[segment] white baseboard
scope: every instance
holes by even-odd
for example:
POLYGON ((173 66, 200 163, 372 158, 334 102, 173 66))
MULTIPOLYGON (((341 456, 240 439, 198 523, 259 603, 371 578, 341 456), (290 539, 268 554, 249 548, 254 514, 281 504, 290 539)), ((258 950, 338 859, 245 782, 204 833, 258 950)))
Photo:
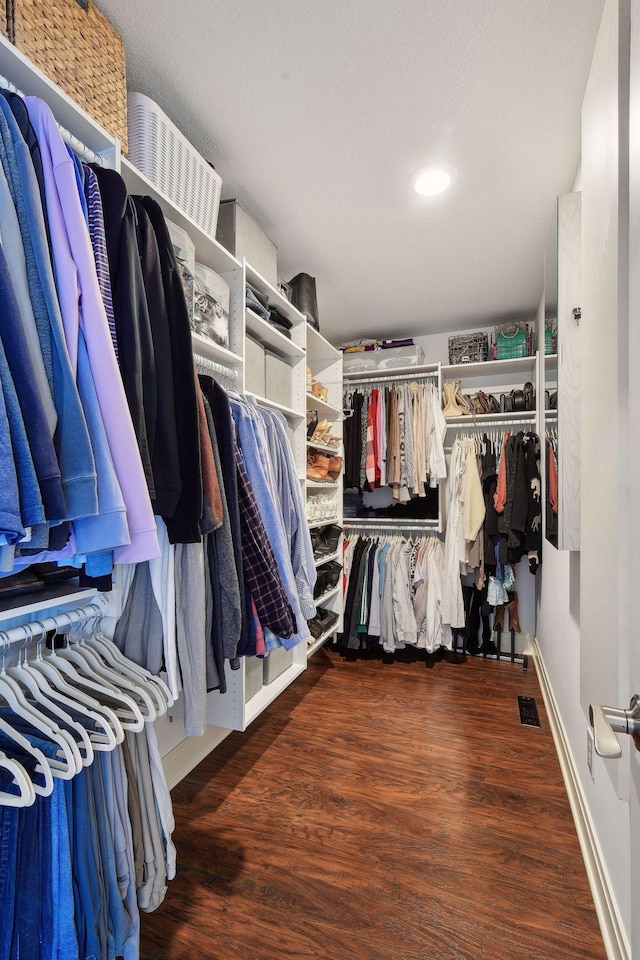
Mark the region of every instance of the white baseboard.
POLYGON ((163 767, 170 791, 233 731, 221 727, 207 726, 202 737, 187 737, 179 743, 162 758, 163 767))
POLYGON ((534 638, 532 654, 544 702, 575 824, 607 955, 608 960, 631 960, 631 951, 626 939, 617 904, 600 848, 594 826, 565 730, 548 677, 538 642, 534 638))

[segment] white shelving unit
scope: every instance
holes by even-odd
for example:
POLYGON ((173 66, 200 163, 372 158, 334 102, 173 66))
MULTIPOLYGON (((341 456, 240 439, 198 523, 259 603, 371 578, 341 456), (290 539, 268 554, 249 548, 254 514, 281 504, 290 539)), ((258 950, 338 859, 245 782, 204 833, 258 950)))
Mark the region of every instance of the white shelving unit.
MULTIPOLYGON (((312 379, 328 389, 328 401, 323 401, 312 393, 306 392, 306 411, 317 411, 319 421, 325 419, 332 423, 331 434, 342 437, 342 353, 330 344, 317 330, 307 325, 307 364, 311 371, 312 379)), ((322 520, 312 520, 309 524, 311 531, 334 524, 342 526, 343 477, 341 472, 337 482, 306 481, 306 492, 307 502, 312 497, 321 496, 323 491, 336 501, 336 515, 322 520)), ((320 637, 308 645, 307 654, 309 658, 333 636, 343 629, 344 600, 341 579, 337 586, 317 599, 318 605, 339 615, 337 622, 320 637)), ((342 443, 336 448, 321 443, 315 444, 311 441, 306 441, 305 450, 315 449, 327 456, 344 456, 342 443)), ((330 557, 321 557, 315 562, 318 570, 332 559, 342 563, 342 535, 338 543, 338 550, 330 557)))
MULTIPOLYGON (((101 158, 105 166, 119 171, 130 194, 151 196, 158 202, 165 216, 184 229, 194 242, 197 261, 212 269, 224 278, 230 289, 229 342, 228 349, 194 333, 192 339, 193 353, 236 371, 236 389, 241 393, 245 390, 246 339, 247 330, 272 353, 286 361, 291 371, 291 400, 288 405, 269 395, 255 398, 257 403, 282 411, 287 419, 299 476, 304 479, 306 456, 306 428, 305 366, 307 325, 303 316, 249 264, 232 256, 219 242, 179 209, 121 153, 119 141, 110 135, 0 34, 0 74, 23 93, 41 97, 51 108, 68 142, 75 138, 101 158), (245 305, 245 284, 248 279, 292 324, 290 339, 258 317, 247 313, 245 305)), ((244 660, 237 671, 227 670, 228 692, 222 696, 214 692, 208 696, 208 721, 218 729, 209 728, 203 739, 185 741, 180 702, 157 726, 160 748, 171 771, 172 786, 232 729, 244 730, 306 667, 307 657, 306 644, 300 644, 292 650, 292 664, 271 682, 254 691, 244 660)), ((20 597, 0 603, 0 625, 5 628, 89 603, 98 591, 63 582, 46 588, 30 598, 30 604, 20 597)))
MULTIPOLYGON (((462 394, 470 395, 481 389, 487 394, 492 394, 499 400, 500 394, 507 393, 512 389, 521 389, 526 381, 531 382, 538 392, 538 373, 539 355, 536 353, 529 357, 464 364, 443 365, 441 369, 442 386, 449 381, 460 381, 462 394)), ((475 414, 456 416, 446 418, 448 426, 481 424, 486 425, 519 422, 535 422, 537 416, 535 407, 533 410, 504 413, 475 414)))
MULTIPOLYGON (((282 413, 287 421, 289 435, 299 476, 304 477, 306 459, 305 396, 306 320, 279 291, 264 279, 247 261, 243 259, 239 272, 238 300, 240 305, 236 319, 238 335, 242 334, 241 351, 246 365, 246 339, 248 335, 268 352, 285 362, 286 384, 278 383, 278 388, 284 387, 291 400, 289 405, 274 397, 247 389, 247 371, 245 366, 242 392, 261 406, 282 413), (245 305, 245 286, 247 282, 268 299, 269 307, 274 307, 292 323, 289 338, 245 305)), ((216 726, 242 731, 306 669, 306 648, 304 643, 297 645, 287 654, 279 650, 278 654, 290 661, 284 670, 269 683, 263 681, 261 660, 241 658, 239 670, 232 670, 226 664, 227 691, 223 696, 213 692, 208 697, 207 722, 216 726)))

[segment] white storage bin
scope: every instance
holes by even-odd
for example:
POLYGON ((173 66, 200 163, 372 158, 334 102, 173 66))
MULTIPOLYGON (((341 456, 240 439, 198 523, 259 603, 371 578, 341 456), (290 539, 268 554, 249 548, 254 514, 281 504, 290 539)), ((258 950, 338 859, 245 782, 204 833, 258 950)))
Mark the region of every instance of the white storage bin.
POLYGON ((222 184, 222 178, 197 151, 153 100, 141 93, 128 92, 128 158, 155 186, 211 237, 216 235, 222 184))
POLYGON ((288 407, 291 407, 292 383, 292 373, 290 365, 284 360, 270 352, 266 352, 265 359, 265 380, 266 398, 288 407))
POLYGON ((195 263, 193 328, 195 332, 211 340, 220 346, 228 348, 229 342, 229 324, 230 292, 228 284, 216 272, 201 264, 195 263))
POLYGON ((261 689, 263 685, 263 659, 249 656, 244 658, 245 682, 245 704, 254 697, 261 689))
POLYGON ((343 374, 371 371, 376 369, 376 351, 364 351, 355 353, 345 353, 343 356, 343 374))
POLYGON ((419 345, 410 346, 396 347, 378 350, 373 352, 376 359, 376 364, 377 368, 383 370, 406 366, 416 366, 424 363, 424 352, 419 345))
POLYGON ((167 225, 178 267, 188 309, 191 327, 194 330, 194 285, 196 265, 194 244, 186 231, 171 221, 167 219, 167 225))
POLYGON ((257 394, 263 398, 265 395, 265 349, 263 345, 249 337, 246 337, 245 344, 245 387, 247 391, 257 394))
POLYGON ((221 203, 218 221, 217 239, 230 253, 239 259, 244 257, 248 262, 263 278, 276 287, 278 282, 277 267, 277 248, 259 225, 242 207, 237 200, 226 200, 221 203))
POLYGON ((293 649, 288 650, 280 645, 269 652, 268 656, 263 660, 264 680, 264 684, 270 684, 289 668, 293 663, 293 649))

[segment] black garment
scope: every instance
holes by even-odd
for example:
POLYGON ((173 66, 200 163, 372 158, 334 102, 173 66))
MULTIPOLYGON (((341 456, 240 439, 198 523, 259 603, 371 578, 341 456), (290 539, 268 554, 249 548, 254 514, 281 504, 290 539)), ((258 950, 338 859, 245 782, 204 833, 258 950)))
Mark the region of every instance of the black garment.
POLYGON ((354 547, 345 606, 343 632, 339 641, 341 648, 346 649, 360 649, 360 640, 357 633, 359 610, 359 603, 356 598, 362 596, 365 554, 370 542, 360 538, 354 547))
POLYGON ((362 451, 362 426, 361 422, 364 397, 363 393, 354 393, 352 399, 353 414, 345 419, 344 424, 344 489, 360 488, 360 470, 362 451))
POLYGON ((194 373, 189 314, 171 241, 164 216, 159 205, 151 197, 141 197, 141 202, 147 212, 155 234, 158 246, 170 334, 179 460, 182 490, 179 502, 173 516, 166 521, 170 542, 175 543, 199 542, 201 538, 200 521, 203 509, 203 492, 201 471, 198 414, 194 373))
POLYGON ((178 433, 176 419, 176 400, 173 370, 169 321, 163 286, 160 258, 156 237, 146 210, 138 198, 134 198, 136 217, 136 236, 154 351, 156 381, 158 385, 155 431, 151 446, 152 451, 151 462, 154 481, 155 497, 153 502, 154 512, 166 521, 174 516, 182 493, 182 486, 178 446, 178 433))
POLYGON ((157 411, 157 385, 154 349, 144 282, 140 262, 136 232, 137 215, 135 206, 128 194, 122 177, 115 171, 92 165, 98 181, 102 202, 120 370, 136 435, 151 501, 155 500, 154 478, 152 463, 157 411))
POLYGON ((207 399, 203 394, 203 402, 221 496, 222 522, 215 529, 212 534, 215 551, 211 556, 209 566, 210 578, 216 585, 218 600, 218 610, 214 612, 213 630, 212 641, 220 659, 228 658, 232 669, 240 668, 237 658, 242 626, 242 606, 240 590, 235 567, 232 535, 223 474, 217 437, 211 408, 207 399))
MULTIPOLYGON (((232 536, 234 557, 242 605, 240 639, 238 643, 237 656, 249 655, 252 648, 255 656, 255 644, 252 644, 249 627, 249 619, 242 561, 240 520, 235 459, 235 429, 227 396, 222 387, 210 377, 201 375, 199 380, 202 391, 210 406, 215 428, 225 496, 232 536)), ((223 494, 223 486, 220 485, 221 495, 223 494)))
POLYGON ((487 449, 483 459, 483 470, 481 478, 485 506, 484 537, 484 547, 485 567, 495 567, 495 547, 493 538, 499 534, 498 517, 494 504, 494 496, 497 486, 497 469, 495 453, 491 444, 486 439, 487 449))
POLYGON ((40 193, 48 245, 51 252, 51 243, 46 201, 44 175, 40 146, 33 126, 29 117, 26 105, 22 97, 15 93, 8 91, 0 90, 0 94, 8 101, 21 133, 29 149, 40 193))

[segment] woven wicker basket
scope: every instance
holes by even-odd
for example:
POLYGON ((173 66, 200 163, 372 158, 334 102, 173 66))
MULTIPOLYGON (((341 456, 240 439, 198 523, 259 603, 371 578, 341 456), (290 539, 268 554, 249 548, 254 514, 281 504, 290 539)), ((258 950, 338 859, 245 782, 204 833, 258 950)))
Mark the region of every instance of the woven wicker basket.
POLYGON ((0 3, 0 31, 4 36, 8 36, 7 11, 7 3, 3 0, 0 3))
POLYGON ((123 152, 127 152, 127 107, 124 45, 121 37, 100 11, 88 0, 8 0, 0 6, 6 11, 8 23, 8 35, 12 42, 109 133, 120 138, 123 152))

